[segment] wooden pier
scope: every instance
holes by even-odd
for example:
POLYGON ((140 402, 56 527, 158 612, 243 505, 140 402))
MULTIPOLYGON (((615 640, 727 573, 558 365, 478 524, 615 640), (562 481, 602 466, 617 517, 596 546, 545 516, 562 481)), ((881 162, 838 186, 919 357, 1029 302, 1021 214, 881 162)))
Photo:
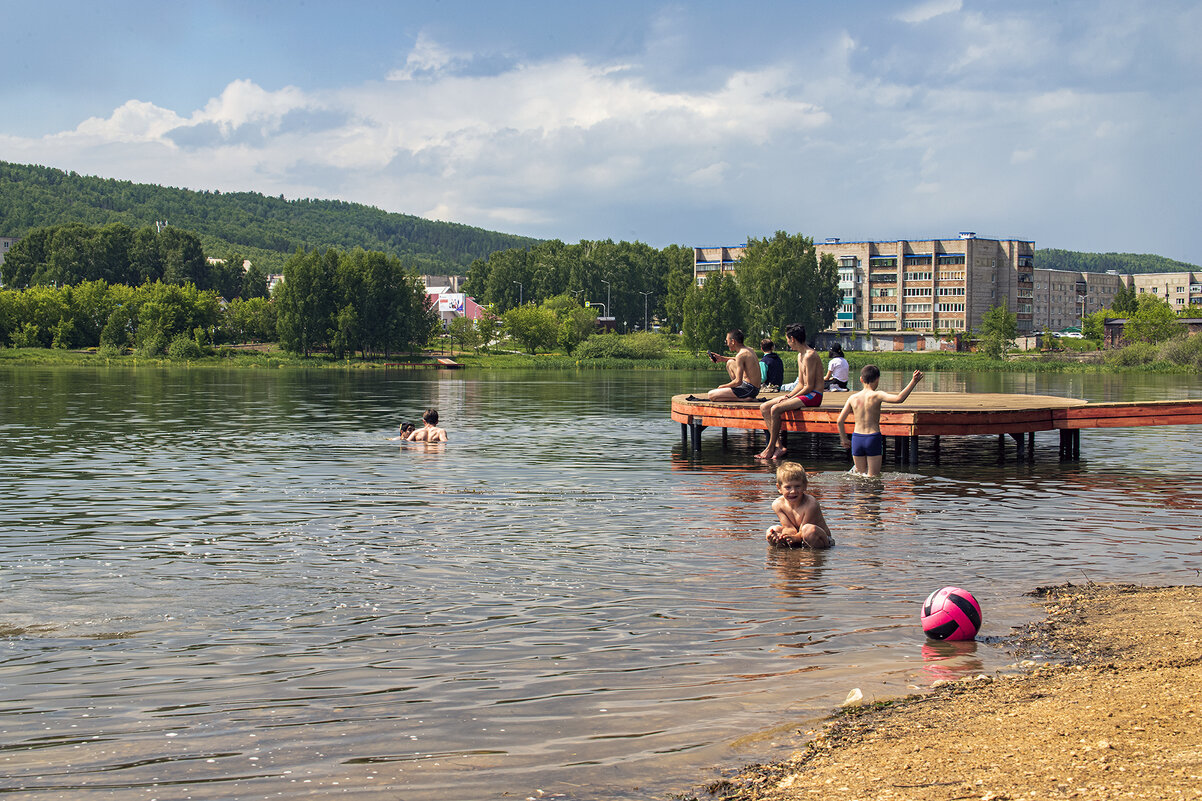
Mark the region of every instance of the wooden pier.
MULTIPOLYGON (((1081 429, 1162 425, 1202 424, 1202 400, 1102 403, 1053 396, 1018 394, 913 392, 904 404, 883 404, 881 414, 881 432, 893 439, 896 462, 917 464, 919 437, 931 437, 937 454, 940 437, 952 435, 997 435, 1000 458, 1003 454, 1007 435, 1016 443, 1018 460, 1034 459, 1034 433, 1055 430, 1060 431, 1060 459, 1079 460, 1081 429)), ((676 395, 671 400, 671 418, 681 424, 682 446, 700 451, 702 433, 706 428, 721 427, 725 438, 727 429, 767 430, 757 402, 718 403, 676 395)), ((826 434, 838 434, 836 421, 849 393, 825 393, 821 407, 797 409, 784 413, 782 432, 826 434)), ((846 425, 849 434, 855 422, 849 419, 846 425)), ((765 399, 779 394, 764 394, 765 399)))

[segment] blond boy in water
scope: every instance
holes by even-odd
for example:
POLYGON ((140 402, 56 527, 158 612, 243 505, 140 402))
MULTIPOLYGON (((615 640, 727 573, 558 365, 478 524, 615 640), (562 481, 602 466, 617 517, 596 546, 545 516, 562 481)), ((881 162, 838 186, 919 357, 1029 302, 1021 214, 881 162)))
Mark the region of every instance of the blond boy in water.
POLYGON ((802 466, 794 462, 783 462, 776 471, 777 488, 780 495, 772 504, 772 509, 777 515, 780 523, 767 529, 766 538, 770 544, 792 547, 806 547, 814 549, 827 548, 835 543, 816 498, 807 492, 808 479, 802 466))

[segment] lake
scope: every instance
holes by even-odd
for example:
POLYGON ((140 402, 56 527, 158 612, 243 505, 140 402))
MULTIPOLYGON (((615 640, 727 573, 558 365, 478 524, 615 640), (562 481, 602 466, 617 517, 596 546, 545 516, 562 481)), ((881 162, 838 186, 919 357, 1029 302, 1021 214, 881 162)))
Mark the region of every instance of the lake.
MULTIPOLYGON (((784 756, 855 686, 871 699, 907 694, 936 680, 1002 669, 1013 661, 1000 639, 1037 614, 1024 592, 1062 582, 1198 583, 1202 564, 1202 427, 1085 430, 1080 462, 1059 463, 1057 433, 1037 433, 1035 463, 996 462, 996 438, 943 438, 940 464, 897 465, 887 456, 883 481, 856 480, 834 440, 800 454, 838 543, 828 552, 775 550, 763 542, 775 489, 770 469, 750 458, 763 442, 707 430, 700 456, 680 447, 680 427, 668 417, 670 396, 718 384, 719 372, 479 372, 0 368, 0 459, 6 484, 0 502, 0 789, 28 799, 217 799, 353 797, 357 799, 642 798, 686 790, 725 767, 784 756), (986 617, 978 643, 928 644, 918 625, 918 607, 928 592, 951 583, 973 591, 986 617), (451 440, 445 447, 388 442, 400 421, 416 421, 426 406, 438 407, 451 440)), ((923 390, 1041 393, 1104 401, 1197 397, 1197 376, 929 374, 923 390)), ((880 386, 900 388, 908 376, 886 372, 880 386)))

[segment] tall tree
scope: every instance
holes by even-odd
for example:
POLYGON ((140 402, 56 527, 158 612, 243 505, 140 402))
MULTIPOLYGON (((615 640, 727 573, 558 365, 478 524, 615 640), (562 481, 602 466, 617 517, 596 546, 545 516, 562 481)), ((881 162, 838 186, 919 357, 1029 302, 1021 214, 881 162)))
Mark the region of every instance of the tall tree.
POLYGON ((1152 294, 1143 294, 1138 297, 1136 310, 1127 316, 1127 321, 1123 328, 1123 336, 1127 341, 1157 343, 1170 339, 1176 335, 1186 333, 1186 328, 1178 323, 1178 317, 1168 302, 1152 294))
POLYGON ((738 266, 737 279, 747 305, 749 335, 756 337, 768 336, 779 341, 786 324, 801 323, 809 331, 820 331, 832 325, 841 297, 838 288, 838 272, 836 260, 829 255, 819 260, 811 238, 777 231, 773 237, 762 239, 750 238, 743 259, 738 266))
POLYGON ((1017 331, 1017 319, 1015 314, 1009 311, 1007 304, 1003 303, 990 309, 985 314, 982 319, 980 348, 988 355, 994 358, 1002 358, 1011 350, 1016 347, 1015 338, 1017 331))
POLYGON ((694 351, 714 350, 720 352, 725 348, 725 335, 730 330, 744 327, 745 312, 743 299, 734 278, 728 274, 716 272, 710 274, 702 287, 691 286, 685 298, 683 335, 685 346, 694 351))
POLYGON ((332 248, 323 254, 298 252, 284 266, 284 279, 277 296, 278 312, 277 324, 281 348, 309 356, 315 348, 323 346, 328 340, 331 324, 332 277, 337 267, 338 255, 332 248))

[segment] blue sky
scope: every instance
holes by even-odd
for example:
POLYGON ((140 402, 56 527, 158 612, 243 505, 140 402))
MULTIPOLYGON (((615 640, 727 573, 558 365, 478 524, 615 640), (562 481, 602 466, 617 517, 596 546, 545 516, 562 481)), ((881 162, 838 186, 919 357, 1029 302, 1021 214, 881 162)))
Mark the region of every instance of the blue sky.
POLYGON ((3 2, 0 52, 0 159, 109 177, 192 188, 346 200, 406 213, 545 238, 639 240, 658 246, 737 243, 778 230, 844 239, 949 237, 962 230, 1034 239, 1038 247, 1153 253, 1202 264, 1195 241, 1202 173, 1202 3, 932 0, 912 2, 365 2, 44 2, 3 2))

